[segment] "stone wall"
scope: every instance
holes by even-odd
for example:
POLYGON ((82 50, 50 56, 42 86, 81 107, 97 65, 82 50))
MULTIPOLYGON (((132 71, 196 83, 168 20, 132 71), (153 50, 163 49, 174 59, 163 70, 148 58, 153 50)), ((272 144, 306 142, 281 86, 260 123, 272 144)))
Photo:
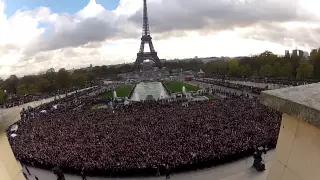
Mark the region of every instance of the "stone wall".
POLYGON ((282 122, 276 150, 276 155, 271 168, 268 176, 268 180, 318 180, 320 177, 320 129, 306 122, 306 121, 297 119, 286 114, 283 114, 282 122))
POLYGON ((260 99, 262 103, 283 113, 281 125, 276 150, 276 154, 269 172, 267 180, 320 180, 320 99, 320 83, 276 90, 262 92, 260 99))
POLYGON ((0 180, 23 180, 25 179, 22 173, 22 169, 20 164, 19 163, 15 158, 12 151, 9 143, 5 133, 6 132, 2 131, 0 133, 0 180))

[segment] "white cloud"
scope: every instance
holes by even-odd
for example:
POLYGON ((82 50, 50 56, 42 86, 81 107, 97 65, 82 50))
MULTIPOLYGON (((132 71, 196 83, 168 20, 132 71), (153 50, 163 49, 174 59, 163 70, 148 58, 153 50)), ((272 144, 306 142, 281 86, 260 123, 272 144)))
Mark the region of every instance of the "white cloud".
MULTIPOLYGON (((286 39, 291 39, 293 43, 288 43, 300 46, 305 49, 320 46, 318 39, 320 39, 319 21, 320 15, 318 11, 319 2, 312 0, 294 0, 289 2, 285 0, 280 2, 273 0, 245 0, 241 1, 229 0, 214 1, 210 0, 148 0, 151 29, 155 48, 158 52, 160 58, 180 58, 198 56, 231 56, 256 54, 265 50, 269 50, 282 54, 286 48, 293 46, 285 44, 286 39)), ((0 0, 0 77, 5 77, 11 74, 21 75, 40 72, 52 67, 58 69, 63 67, 68 69, 86 66, 92 64, 97 65, 121 63, 134 61, 140 44, 142 13, 141 15, 142 1, 138 0, 120 0, 119 6, 113 11, 107 10, 94 0, 88 0, 88 5, 74 14, 60 13, 51 12, 50 7, 40 7, 30 10, 19 10, 12 17, 7 17, 4 12, 5 4, 0 0)))
POLYGON ((85 18, 96 17, 101 13, 105 12, 106 11, 104 7, 102 5, 98 4, 97 4, 95 0, 90 0, 89 4, 84 8, 80 11, 78 13, 79 16, 85 19, 85 18))

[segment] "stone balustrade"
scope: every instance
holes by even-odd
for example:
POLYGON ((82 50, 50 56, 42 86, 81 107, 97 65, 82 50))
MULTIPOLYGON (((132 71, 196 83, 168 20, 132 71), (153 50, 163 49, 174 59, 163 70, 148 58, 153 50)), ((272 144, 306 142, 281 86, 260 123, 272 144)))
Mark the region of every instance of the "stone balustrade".
POLYGON ((318 180, 320 177, 320 131, 319 127, 320 123, 320 83, 312 84, 275 90, 266 91, 262 92, 260 99, 261 103, 283 113, 281 125, 276 150, 276 154, 267 178, 269 180, 318 180))

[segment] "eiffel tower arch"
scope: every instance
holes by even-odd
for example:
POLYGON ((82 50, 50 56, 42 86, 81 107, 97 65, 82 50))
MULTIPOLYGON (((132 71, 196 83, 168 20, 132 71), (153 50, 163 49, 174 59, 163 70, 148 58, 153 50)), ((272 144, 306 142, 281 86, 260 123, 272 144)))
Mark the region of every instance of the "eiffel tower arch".
POLYGON ((157 67, 162 68, 162 64, 155 50, 152 42, 152 38, 150 34, 150 30, 149 26, 147 8, 147 0, 142 0, 144 1, 143 8, 143 24, 141 42, 140 49, 138 53, 137 54, 137 58, 135 62, 136 67, 140 67, 140 64, 144 61, 148 59, 154 61, 157 67), (150 52, 145 52, 145 44, 148 44, 150 49, 150 52))

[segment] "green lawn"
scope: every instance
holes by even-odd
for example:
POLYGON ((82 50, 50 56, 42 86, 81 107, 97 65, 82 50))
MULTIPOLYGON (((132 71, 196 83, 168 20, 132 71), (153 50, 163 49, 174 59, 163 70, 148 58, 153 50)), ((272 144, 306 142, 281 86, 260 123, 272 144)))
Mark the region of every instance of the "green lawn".
MULTIPOLYGON (((128 97, 131 91, 134 86, 135 85, 121 85, 115 89, 116 93, 117 93, 117 97, 128 97)), ((104 93, 103 97, 108 98, 113 98, 113 91, 108 91, 104 93)))
POLYGON ((192 91, 196 91, 200 89, 199 87, 189 84, 183 82, 173 81, 167 81, 169 82, 164 82, 164 83, 168 89, 171 93, 180 92, 182 91, 182 87, 185 86, 187 92, 192 91))

